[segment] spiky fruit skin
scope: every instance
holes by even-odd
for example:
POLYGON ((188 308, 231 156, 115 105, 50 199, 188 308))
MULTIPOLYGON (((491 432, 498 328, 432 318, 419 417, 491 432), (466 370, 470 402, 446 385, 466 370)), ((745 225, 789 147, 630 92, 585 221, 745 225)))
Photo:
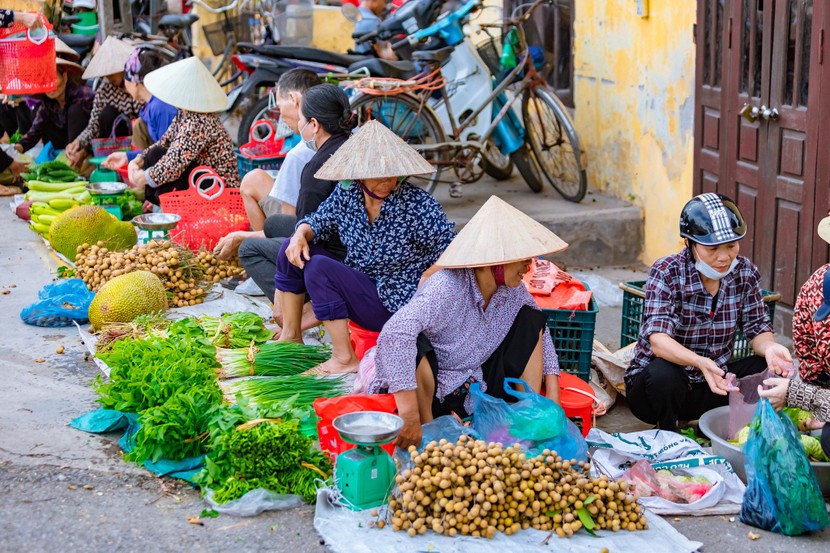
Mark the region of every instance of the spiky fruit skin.
POLYGON ((135 229, 131 223, 121 221, 99 206, 85 205, 71 208, 57 216, 50 226, 49 237, 50 243, 55 250, 74 263, 79 245, 86 243, 94 244, 100 241, 110 250, 116 251, 130 248, 136 244, 137 238, 135 229))
POLYGON ((117 322, 130 322, 140 315, 166 310, 168 306, 165 286, 156 275, 148 271, 137 271, 113 278, 102 286, 91 303, 89 310, 89 319, 93 329, 98 330, 108 323, 117 322))

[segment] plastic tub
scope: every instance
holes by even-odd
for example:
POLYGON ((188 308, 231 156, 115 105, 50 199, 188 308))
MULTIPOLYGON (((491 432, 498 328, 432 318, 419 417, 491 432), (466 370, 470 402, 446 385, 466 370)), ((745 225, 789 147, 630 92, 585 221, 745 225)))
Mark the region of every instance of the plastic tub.
MULTIPOLYGON (((702 416, 699 421, 699 428, 712 441, 712 450, 714 454, 722 456, 730 462, 735 473, 745 482, 746 478, 743 449, 727 441, 729 417, 729 406, 723 406, 709 411, 702 416)), ((830 495, 830 462, 811 462, 812 466, 822 493, 826 496, 830 495)))

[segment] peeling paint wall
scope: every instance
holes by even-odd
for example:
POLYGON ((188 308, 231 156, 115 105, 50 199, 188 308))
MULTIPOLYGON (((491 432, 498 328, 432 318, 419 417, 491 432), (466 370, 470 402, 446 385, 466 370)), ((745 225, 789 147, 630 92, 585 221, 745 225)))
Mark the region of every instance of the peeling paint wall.
POLYGON ((648 265, 660 257, 679 250, 678 219, 681 208, 692 195, 695 48, 692 29, 696 19, 696 3, 690 0, 643 0, 651 7, 647 18, 638 17, 635 0, 576 0, 575 5, 574 46, 574 79, 575 121, 586 157, 589 185, 603 192, 634 202, 643 208, 645 219, 645 238, 642 259, 648 265))

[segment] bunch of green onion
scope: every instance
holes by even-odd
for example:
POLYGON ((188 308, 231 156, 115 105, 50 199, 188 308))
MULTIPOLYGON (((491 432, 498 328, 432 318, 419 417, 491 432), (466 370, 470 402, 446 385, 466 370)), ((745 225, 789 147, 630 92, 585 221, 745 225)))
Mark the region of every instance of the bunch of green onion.
POLYGON ((292 376, 297 375, 317 366, 329 359, 331 355, 330 347, 324 346, 313 346, 301 344, 294 342, 270 342, 257 346, 252 346, 247 348, 227 349, 217 349, 217 360, 223 367, 217 372, 220 379, 248 376, 292 376))
POLYGON ((294 406, 301 407, 311 406, 317 398, 329 398, 347 394, 351 388, 345 375, 329 376, 321 377, 309 375, 295 375, 297 376, 273 377, 257 377, 244 380, 233 385, 233 392, 257 403, 263 403, 285 400, 296 396, 294 406))

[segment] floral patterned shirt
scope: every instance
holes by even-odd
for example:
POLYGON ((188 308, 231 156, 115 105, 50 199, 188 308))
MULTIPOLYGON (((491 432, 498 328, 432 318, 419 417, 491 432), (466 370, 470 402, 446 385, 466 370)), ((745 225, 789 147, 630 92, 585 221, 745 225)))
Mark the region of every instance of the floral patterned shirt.
MULTIPOLYGON (((380 333, 375 360, 377 376, 368 389, 371 394, 387 388, 390 393, 416 389, 415 362, 417 354, 416 340, 422 332, 434 348, 439 369, 436 385, 436 395, 441 401, 472 377, 487 391, 481 367, 505 339, 522 307, 529 306, 538 310, 537 304, 524 286, 513 288, 499 285, 485 311, 484 300, 476 280, 474 269, 443 269, 432 275, 422 286, 411 301, 392 316, 380 333)), ((558 375, 560 371, 557 356, 549 333, 545 332, 543 342, 544 375, 558 375)), ((466 405, 469 413, 472 405, 466 405)))
POLYGON ((341 183, 316 210, 297 223, 308 223, 313 230, 315 243, 327 242, 337 235, 348 251, 344 262, 349 266, 365 274, 376 283, 380 300, 386 309, 394 313, 412 298, 423 272, 431 266, 454 238, 453 223, 449 221, 439 203, 428 193, 408 183, 404 183, 383 200, 378 217, 370 224, 364 201, 364 194, 358 186, 352 185, 347 188, 341 183))
MULTIPOLYGON (((737 266, 723 279, 713 307, 713 296, 705 289, 688 248, 684 248, 683 252, 659 259, 650 269, 646 286, 642 321, 634 356, 625 376, 626 385, 630 385, 631 379, 648 365, 655 356, 650 346, 649 337, 656 333, 665 333, 693 352, 713 360, 724 370, 731 357, 736 333, 740 328, 750 341, 763 332, 772 332, 769 312, 763 301, 758 270, 747 258, 739 256, 737 266)), ((691 383, 706 382, 699 369, 687 365, 686 370, 691 383)))
MULTIPOLYGON (((179 178, 188 166, 194 161, 201 165, 211 167, 224 179, 228 187, 240 187, 240 179, 236 156, 231 138, 216 114, 195 112, 180 110, 168 129, 156 145, 167 149, 167 153, 152 167, 147 170, 148 184, 154 187, 169 183, 179 178)), ((141 154, 146 156, 147 150, 141 154)))
POLYGON ((77 138, 82 148, 89 148, 92 139, 109 137, 112 129, 100 129, 100 113, 108 106, 112 106, 120 113, 125 115, 131 120, 137 117, 140 109, 144 104, 133 99, 125 89, 114 85, 105 78, 95 94, 88 125, 77 138))
POLYGON ((830 318, 817 322, 813 318, 824 299, 823 288, 824 277, 830 265, 824 265, 815 272, 802 287, 797 297, 792 319, 793 346, 799 362, 799 371, 802 379, 807 382, 830 385, 830 318))

